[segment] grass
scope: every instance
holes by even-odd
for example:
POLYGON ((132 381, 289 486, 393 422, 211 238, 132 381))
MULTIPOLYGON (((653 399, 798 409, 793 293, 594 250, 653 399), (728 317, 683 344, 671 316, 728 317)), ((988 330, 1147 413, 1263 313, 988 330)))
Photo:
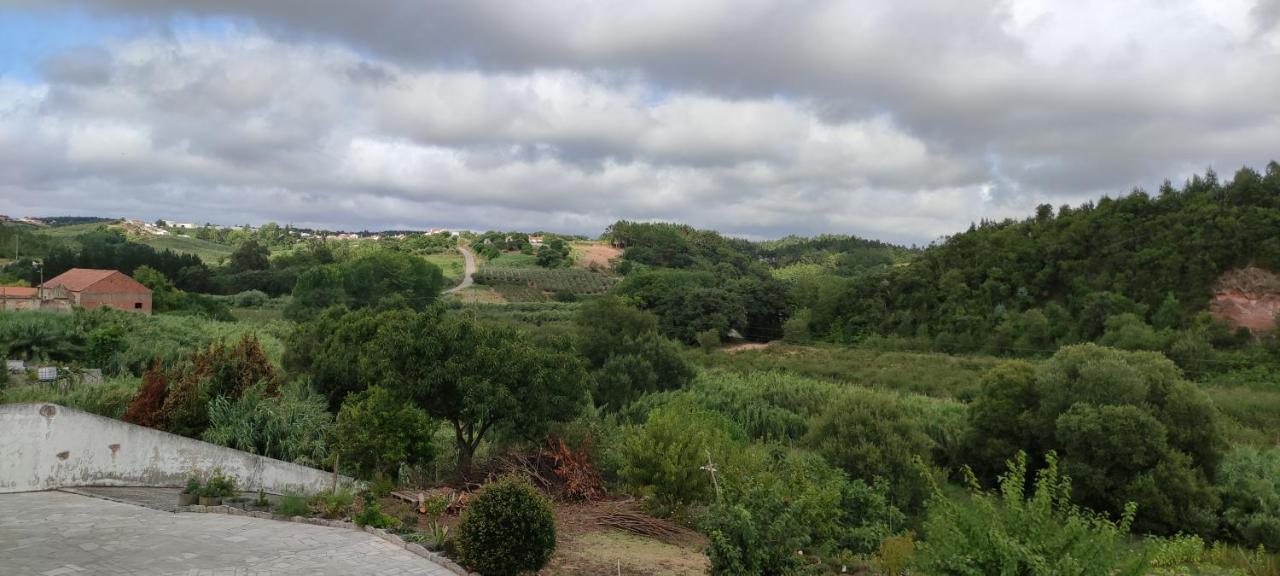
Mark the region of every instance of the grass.
POLYGON ((465 264, 463 256, 455 250, 421 256, 427 261, 439 267, 442 271, 448 285, 453 286, 460 282, 465 272, 465 264))
POLYGON ((505 252, 494 258, 490 259, 484 262, 484 267, 501 268, 533 268, 537 267, 537 257, 533 255, 525 254, 517 252, 505 252))
POLYGON ((495 290, 491 287, 478 285, 474 285, 464 290, 454 293, 454 294, 462 304, 502 304, 507 301, 495 290))
POLYGON ((137 377, 117 377, 104 380, 101 384, 77 384, 64 389, 54 385, 41 384, 22 386, 11 386, 0 390, 0 404, 48 402, 118 419, 122 417, 128 404, 136 394, 141 382, 137 377))
POLYGON ((110 224, 106 222, 94 222, 92 223, 76 224, 72 225, 40 228, 33 228, 32 231, 39 234, 57 238, 71 238, 78 235, 93 231, 103 226, 109 226, 110 224))
POLYGON ((710 566, 707 557, 699 551, 697 545, 690 543, 678 546, 654 539, 612 529, 596 529, 591 531, 566 537, 563 545, 558 547, 548 567, 540 573, 549 575, 590 574, 613 574, 678 576, 706 574, 710 566))
POLYGON ((207 264, 217 264, 233 252, 233 247, 191 237, 174 235, 166 236, 159 236, 143 235, 132 237, 134 241, 150 246, 158 250, 171 250, 175 252, 195 255, 207 264))
POLYGON ((1218 385, 1203 388, 1224 416, 1225 431, 1230 442, 1258 446, 1273 446, 1280 442, 1280 391, 1264 390, 1243 386, 1228 386, 1218 385))
POLYGON ((243 323, 258 326, 266 325, 278 321, 284 322, 283 312, 283 308, 273 308, 259 307, 245 308, 237 307, 231 309, 231 313, 236 319, 238 323, 243 323))
POLYGON ((698 351, 689 353, 689 360, 704 367, 717 367, 745 373, 773 370, 780 370, 799 375, 827 379, 856 385, 916 393, 935 397, 968 400, 977 395, 982 375, 990 368, 1002 362, 999 358, 980 356, 955 356, 937 353, 888 352, 862 348, 830 345, 814 346, 792 346, 778 343, 762 349, 735 351, 716 351, 709 355, 698 351))
MULTIPOLYGON (((233 247, 188 236, 179 235, 171 232, 169 236, 155 236, 147 234, 130 235, 130 240, 161 250, 169 249, 175 252, 195 255, 208 264, 216 264, 232 253, 233 247)), ((71 239, 82 234, 93 231, 103 226, 118 228, 118 225, 101 222, 33 229, 37 233, 56 238, 71 239)))

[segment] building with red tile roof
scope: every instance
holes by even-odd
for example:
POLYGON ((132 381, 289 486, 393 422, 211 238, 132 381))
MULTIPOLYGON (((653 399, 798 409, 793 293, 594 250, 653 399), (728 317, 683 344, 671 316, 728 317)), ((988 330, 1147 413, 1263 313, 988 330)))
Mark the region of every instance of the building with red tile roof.
POLYGON ((115 270, 101 270, 73 268, 45 282, 40 288, 65 290, 71 304, 88 309, 107 307, 147 314, 152 313, 152 291, 127 275, 115 270))

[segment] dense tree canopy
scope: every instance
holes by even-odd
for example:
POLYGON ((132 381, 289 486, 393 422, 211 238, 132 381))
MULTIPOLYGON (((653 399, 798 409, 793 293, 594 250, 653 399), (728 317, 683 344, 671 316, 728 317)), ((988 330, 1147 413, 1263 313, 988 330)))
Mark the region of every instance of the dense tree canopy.
POLYGON ((1280 227, 1280 165, 1272 162, 1264 174, 1241 168, 1230 183, 1220 183, 1214 173, 1194 177, 1180 190, 1166 183, 1155 196, 1140 191, 1118 198, 1107 198, 1075 208, 1042 206, 1033 217, 1019 221, 985 222, 922 251, 910 264, 855 278, 824 294, 813 310, 811 328, 818 334, 837 341, 853 341, 872 334, 930 338, 944 351, 988 350, 1022 355, 1051 353, 1055 344, 1091 341, 1104 334, 1108 317, 1130 313, 1155 326, 1174 327, 1207 307, 1215 284, 1224 272, 1251 264, 1280 271, 1280 237, 1273 232, 1280 227), (1022 342, 1014 336, 1018 324, 1040 331, 1022 342))
POLYGON ((328 310, 311 322, 302 324, 290 342, 289 363, 292 370, 311 372, 315 387, 330 398, 331 405, 341 404, 346 395, 376 385, 414 403, 432 416, 445 420, 453 427, 461 470, 468 469, 476 449, 491 431, 499 430, 514 438, 538 438, 550 423, 571 419, 583 408, 587 397, 587 375, 581 361, 568 342, 557 340, 537 346, 525 334, 509 328, 481 323, 471 318, 446 315, 437 306, 420 313, 405 308, 381 312, 328 310))
POLYGON ((416 310, 424 310, 435 300, 443 286, 443 275, 439 268, 417 256, 401 253, 381 251, 347 261, 311 268, 299 276, 293 291, 293 300, 286 312, 291 318, 305 319, 330 306, 339 305, 351 308, 374 307, 383 308, 406 307, 416 310))
POLYGON ((985 376, 981 393, 970 408, 972 465, 990 481, 999 470, 998 465, 1022 451, 1037 461, 1052 449, 1062 455, 1062 471, 1074 481, 1073 497, 1085 506, 1117 514, 1131 501, 1139 505, 1135 526, 1141 530, 1169 534, 1181 531, 1208 535, 1215 528, 1214 511, 1216 498, 1209 486, 1219 464, 1225 444, 1217 411, 1198 388, 1184 380, 1175 364, 1156 353, 1119 351, 1090 344, 1066 347, 1038 367, 1017 361, 995 368, 985 376))

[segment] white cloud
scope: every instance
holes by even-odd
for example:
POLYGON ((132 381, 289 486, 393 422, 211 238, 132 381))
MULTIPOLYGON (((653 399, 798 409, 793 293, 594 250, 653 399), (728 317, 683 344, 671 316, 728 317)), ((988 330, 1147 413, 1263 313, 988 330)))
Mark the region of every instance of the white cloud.
POLYGON ((1212 165, 1225 175, 1244 163, 1261 167, 1280 146, 1280 5, 1273 0, 1085 0, 1069 3, 1034 0, 896 0, 892 2, 746 0, 662 1, 635 4, 594 1, 410 1, 100 0, 93 13, 136 18, 231 16, 236 26, 210 35, 181 29, 55 54, 35 85, 0 79, 0 209, 13 212, 90 212, 114 205, 184 220, 269 219, 347 226, 419 225, 520 226, 595 232, 615 218, 664 218, 754 235, 843 231, 919 243, 962 229, 974 220, 1024 214, 1040 203, 1060 204, 1148 185, 1212 165))

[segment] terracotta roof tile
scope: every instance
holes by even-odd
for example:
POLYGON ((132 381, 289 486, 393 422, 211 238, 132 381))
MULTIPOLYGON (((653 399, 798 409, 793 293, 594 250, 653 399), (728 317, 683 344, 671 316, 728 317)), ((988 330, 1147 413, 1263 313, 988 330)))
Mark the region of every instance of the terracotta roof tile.
POLYGON ((38 294, 38 289, 34 287, 10 287, 0 286, 0 298, 29 298, 34 297, 38 294))
POLYGON ((42 286, 46 288, 53 288, 61 285, 72 292, 79 292, 118 272, 114 270, 106 270, 73 268, 45 282, 42 286))

